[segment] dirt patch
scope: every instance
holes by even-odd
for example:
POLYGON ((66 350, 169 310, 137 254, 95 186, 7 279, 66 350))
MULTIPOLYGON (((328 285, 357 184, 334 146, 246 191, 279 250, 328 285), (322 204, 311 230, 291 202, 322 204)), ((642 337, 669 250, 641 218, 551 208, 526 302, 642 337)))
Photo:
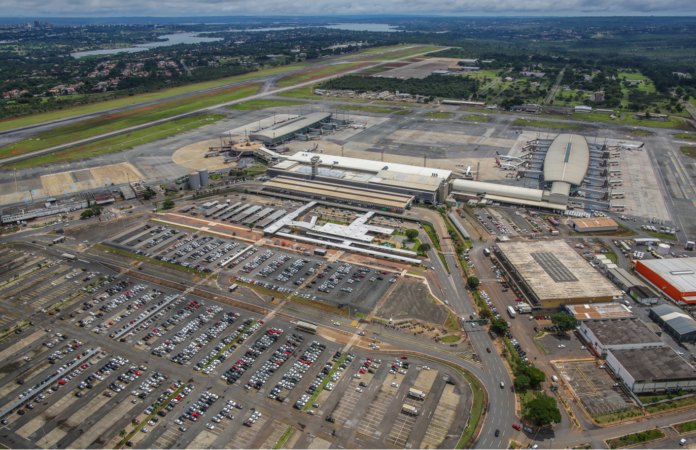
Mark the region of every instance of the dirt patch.
POLYGON ((412 319, 438 325, 444 325, 449 315, 449 313, 446 307, 436 302, 430 295, 429 288, 420 280, 408 278, 403 278, 397 287, 387 299, 378 312, 380 316, 393 319, 395 323, 401 321, 401 319, 412 319))

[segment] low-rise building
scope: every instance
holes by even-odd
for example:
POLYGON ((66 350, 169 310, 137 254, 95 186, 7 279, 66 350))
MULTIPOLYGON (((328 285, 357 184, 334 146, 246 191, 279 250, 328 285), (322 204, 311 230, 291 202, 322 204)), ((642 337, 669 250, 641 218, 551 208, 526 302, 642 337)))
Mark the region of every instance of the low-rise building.
POLYGON ((605 357, 608 350, 640 349, 645 348, 664 347, 665 343, 643 322, 636 317, 627 318, 609 319, 585 321, 580 322, 578 330, 590 348, 600 357, 605 357))
POLYGON ((625 306, 619 303, 602 303, 594 304, 565 305, 564 310, 574 316, 579 322, 586 321, 616 319, 624 319, 632 317, 631 311, 625 306))
POLYGON ((617 350, 608 350, 606 360, 606 364, 634 394, 682 390, 689 391, 696 389, 696 370, 672 349, 668 347, 659 348, 648 348, 617 350))
POLYGON ((632 297, 636 301, 645 305, 656 304, 660 298, 645 286, 641 285, 636 285, 630 287, 627 291, 628 295, 632 297))
POLYGON ((608 278, 618 286, 622 290, 628 292, 631 287, 636 286, 644 286, 644 284, 637 278, 629 273, 626 269, 620 268, 616 268, 608 271, 607 274, 608 278))
POLYGON ((666 333, 679 342, 696 342, 696 322, 693 318, 676 306, 668 304, 664 304, 654 307, 649 313, 649 317, 664 329, 666 333))

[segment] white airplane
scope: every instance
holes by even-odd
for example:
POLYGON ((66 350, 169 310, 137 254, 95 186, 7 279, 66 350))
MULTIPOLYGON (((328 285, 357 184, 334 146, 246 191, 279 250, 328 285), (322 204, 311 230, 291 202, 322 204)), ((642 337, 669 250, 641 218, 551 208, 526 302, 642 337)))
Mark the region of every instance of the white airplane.
POLYGON ((454 169, 461 172, 466 176, 472 176, 477 173, 476 172, 471 170, 471 166, 468 166, 466 170, 466 171, 463 169, 454 169))
POLYGON ((317 144, 311 149, 303 149, 304 153, 305 152, 311 153, 317 151, 318 149, 319 144, 317 144))
POLYGON ((523 161, 522 158, 512 156, 502 155, 497 157, 500 158, 498 159, 505 161, 523 161))
POLYGON ((357 124, 352 125, 350 126, 354 129, 366 129, 367 127, 367 122, 365 122, 365 123, 361 125, 357 124))
POLYGON ((516 166, 512 164, 506 163, 501 163, 496 157, 495 162, 499 169, 506 170, 518 170, 518 166, 516 166))
POLYGON ((632 150, 633 149, 641 149, 644 147, 645 143, 641 143, 640 145, 627 144, 622 142, 620 145, 622 149, 632 150))

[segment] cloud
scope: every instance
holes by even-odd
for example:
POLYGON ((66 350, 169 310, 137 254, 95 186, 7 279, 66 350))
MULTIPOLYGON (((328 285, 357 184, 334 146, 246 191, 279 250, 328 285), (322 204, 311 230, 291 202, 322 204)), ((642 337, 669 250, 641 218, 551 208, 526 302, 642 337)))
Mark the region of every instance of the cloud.
POLYGON ((372 15, 379 14, 465 16, 498 15, 515 16, 525 15, 546 16, 599 15, 674 15, 693 14, 696 10, 693 0, 621 0, 610 2, 603 0, 492 0, 488 1, 474 0, 442 0, 437 2, 417 0, 350 0, 346 2, 323 0, 261 0, 257 1, 239 0, 165 0, 161 1, 135 0, 108 1, 104 0, 0 0, 0 10, 12 12, 12 16, 36 16, 39 10, 41 16, 80 17, 139 16, 168 17, 224 16, 245 15, 319 15, 323 16, 338 15, 372 15))

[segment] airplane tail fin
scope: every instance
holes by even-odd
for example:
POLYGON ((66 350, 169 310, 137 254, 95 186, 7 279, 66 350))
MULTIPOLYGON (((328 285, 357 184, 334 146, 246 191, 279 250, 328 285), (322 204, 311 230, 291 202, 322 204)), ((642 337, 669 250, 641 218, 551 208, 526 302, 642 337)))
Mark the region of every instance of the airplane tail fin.
POLYGON ((646 143, 642 143, 638 148, 643 148, 645 144, 646 143))

